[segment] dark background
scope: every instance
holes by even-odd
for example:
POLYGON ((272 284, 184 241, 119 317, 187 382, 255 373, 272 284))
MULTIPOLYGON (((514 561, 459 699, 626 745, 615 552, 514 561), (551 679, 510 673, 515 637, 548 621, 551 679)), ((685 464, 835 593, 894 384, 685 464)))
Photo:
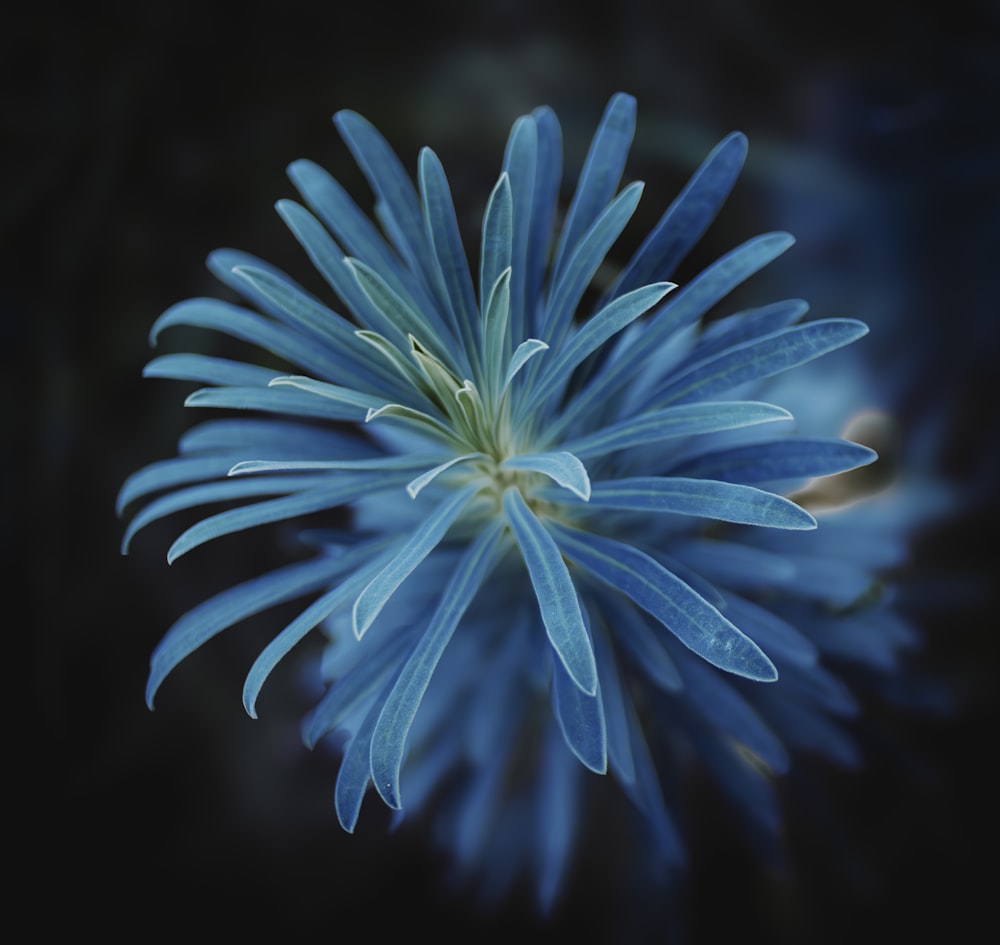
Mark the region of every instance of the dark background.
MULTIPOLYGON (((385 813, 370 799, 353 838, 338 830, 331 805, 336 759, 300 748, 296 725, 307 704, 292 660, 265 689, 256 723, 239 706, 241 678, 277 618, 250 623, 212 643, 169 678, 152 715, 142 703, 149 652, 176 617, 209 594, 284 560, 281 534, 224 543, 167 568, 163 553, 181 525, 172 521, 140 535, 129 558, 120 558, 113 496, 130 471, 168 454, 187 424, 180 386, 140 379, 151 321, 175 300, 217 291, 201 262, 217 246, 237 246, 275 262, 311 286, 309 267, 271 208, 293 192, 282 169, 298 156, 322 162, 366 205, 367 195, 328 119, 347 106, 375 121, 411 168, 423 143, 440 154, 473 233, 512 119, 540 103, 554 106, 563 124, 568 168, 579 161, 608 96, 621 89, 639 97, 639 128, 630 175, 647 180, 644 223, 652 223, 714 141, 737 127, 750 135, 751 156, 742 184, 692 266, 767 228, 792 228, 800 242, 766 277, 785 294, 809 297, 817 314, 857 314, 873 326, 869 351, 890 386, 904 437, 934 431, 928 470, 963 498, 955 513, 916 540, 911 583, 952 587, 947 605, 920 611, 928 640, 923 665, 954 687, 959 707, 945 719, 872 708, 871 763, 859 773, 805 767, 788 791, 815 778, 844 821, 811 808, 818 786, 789 801, 793 873, 777 875, 755 866, 712 793, 695 806, 692 880, 686 894, 693 941, 819 942, 976 939, 996 882, 993 780, 996 641, 994 597, 997 458, 996 385, 1000 195, 1000 17, 995 3, 961 0, 919 12, 906 3, 837 4, 835 14, 774 0, 604 4, 502 2, 409 4, 249 3, 239 9, 180 0, 101 12, 39 5, 18 10, 1 34, 4 158, 0 324, 10 455, 3 465, 8 616, 11 763, 14 893, 39 925, 67 921, 80 933, 172 938, 246 934, 293 942, 402 928, 443 941, 548 941, 583 928, 591 940, 634 941, 621 916, 628 878, 612 873, 601 856, 615 826, 597 823, 564 902, 546 925, 519 899, 490 916, 439 884, 442 863, 416 829, 387 837, 385 813), (828 833, 849 835, 853 854, 841 856, 828 833)), ((171 351, 223 342, 179 333, 164 342, 171 351)))

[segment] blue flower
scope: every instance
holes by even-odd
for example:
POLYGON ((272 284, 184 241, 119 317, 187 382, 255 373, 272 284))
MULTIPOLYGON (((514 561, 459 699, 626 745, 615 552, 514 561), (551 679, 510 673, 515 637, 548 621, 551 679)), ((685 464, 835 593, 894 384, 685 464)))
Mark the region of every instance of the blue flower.
MULTIPOLYGON (((179 619, 154 652, 146 697, 150 705, 168 673, 205 641, 254 613, 303 597, 307 605, 262 651, 245 679, 244 706, 253 717, 260 688, 282 658, 317 627, 327 636, 320 667, 325 691, 302 728, 310 747, 333 735, 343 751, 334 803, 342 827, 353 831, 369 786, 394 810, 431 811, 436 836, 451 851, 456 870, 496 897, 529 873, 543 909, 553 904, 582 829, 587 792, 608 773, 632 804, 651 857, 669 871, 685 862, 682 826, 663 785, 694 758, 712 773, 752 833, 772 836, 779 822, 772 782, 799 748, 854 765, 858 750, 841 722, 859 711, 852 693, 831 668, 846 663, 886 671, 913 637, 879 578, 905 551, 876 515, 820 512, 816 480, 870 465, 876 453, 861 444, 797 431, 789 406, 760 399, 770 380, 864 336, 866 325, 847 317, 803 321, 807 305, 795 299, 730 313, 724 299, 793 243, 784 232, 750 238, 681 286, 668 281, 717 214, 739 174, 748 144, 740 133, 722 140, 624 266, 608 259, 641 198, 641 182, 620 187, 635 124, 635 101, 619 93, 607 105, 565 214, 561 214, 562 140, 554 112, 543 107, 515 122, 483 219, 476 270, 471 272, 444 171, 433 150, 421 151, 416 188, 385 140, 363 117, 343 111, 333 121, 375 193, 376 226, 332 177, 307 160, 288 168, 304 204, 281 200, 277 210, 337 299, 322 300, 261 260, 229 249, 211 254, 209 268, 248 305, 200 297, 169 308, 151 334, 182 325, 223 332, 288 363, 286 371, 192 353, 154 358, 145 374, 208 384, 188 397, 188 406, 232 409, 239 415, 202 422, 181 438, 179 456, 141 469, 121 489, 120 508, 145 499, 124 537, 171 513, 215 503, 228 505, 184 531, 168 551, 171 561, 220 536, 337 508, 344 526, 303 532, 312 556, 223 592, 179 619)), ((813 402, 833 394, 796 371, 781 392, 813 402)))

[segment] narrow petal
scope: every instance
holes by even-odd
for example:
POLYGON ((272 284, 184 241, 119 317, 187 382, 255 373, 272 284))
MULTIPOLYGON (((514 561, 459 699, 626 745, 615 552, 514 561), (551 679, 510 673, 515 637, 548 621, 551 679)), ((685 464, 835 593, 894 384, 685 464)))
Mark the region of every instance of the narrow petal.
POLYGON ((729 672, 759 681, 774 681, 778 676, 774 666, 759 647, 698 594, 643 552, 617 541, 558 525, 554 528, 558 543, 568 556, 597 577, 619 590, 654 616, 686 646, 712 664, 729 672))
POLYGON ((500 464, 500 469, 508 469, 538 472, 547 476, 564 488, 569 490, 585 501, 591 496, 591 485, 585 465, 574 455, 566 450, 552 453, 526 454, 510 457, 500 464))
POLYGON ((697 516, 737 523, 787 529, 815 529, 817 524, 811 514, 784 497, 749 486, 713 480, 672 477, 636 477, 593 484, 590 497, 591 505, 626 510, 664 512, 697 516))
POLYGON ((451 495, 424 519, 401 551, 365 588, 358 597, 353 608, 353 623, 355 636, 360 639, 370 626, 397 588, 442 540, 451 524, 455 521, 480 488, 478 484, 473 484, 451 495))
POLYGON ((479 534, 463 556, 443 593, 438 607, 416 647, 405 663, 383 706, 372 735, 371 746, 371 771, 376 790, 389 806, 395 809, 400 809, 399 778, 407 737, 412 722, 435 669, 460 620, 498 559, 501 547, 502 527, 496 522, 479 534))
POLYGON ((548 638, 574 684, 585 693, 593 695, 597 688, 597 672, 595 660, 576 590, 555 541, 530 509, 516 488, 509 488, 503 495, 504 513, 521 550, 536 595, 548 638))

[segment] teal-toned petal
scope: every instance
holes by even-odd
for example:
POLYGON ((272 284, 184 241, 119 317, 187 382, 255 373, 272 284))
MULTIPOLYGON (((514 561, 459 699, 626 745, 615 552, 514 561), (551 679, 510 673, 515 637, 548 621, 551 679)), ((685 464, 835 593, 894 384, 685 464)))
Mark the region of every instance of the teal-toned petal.
MULTIPOLYGON (((322 699, 306 716, 302 725, 302 738, 307 747, 314 748, 324 736, 342 727, 348 718, 358 718, 361 712, 367 711, 367 704, 377 693, 386 692, 407 651, 413 644, 413 634, 404 632, 392 635, 364 653, 348 671, 331 683, 322 699)), ((368 746, 365 742, 364 765, 366 780, 370 771, 368 746)), ((383 701, 379 698, 377 710, 371 720, 372 729, 383 701)))
POLYGON ((683 687, 683 682, 675 661, 666 648, 666 636, 655 631, 644 614, 638 611, 633 603, 623 596, 610 594, 600 596, 600 607, 609 628, 613 631, 615 640, 629 653, 635 666, 655 684, 666 692, 679 692, 683 687))
POLYGON ((877 460, 877 454, 870 448, 835 438, 790 437, 712 451, 686 459, 668 470, 670 475, 701 477, 746 484, 771 483, 832 475, 869 464, 877 460))
POLYGON ((224 386, 248 387, 255 386, 266 387, 277 373, 274 369, 257 366, 231 360, 195 354, 178 353, 160 356, 150 361, 143 369, 143 377, 168 378, 224 386))
POLYGON ((525 299, 537 301, 528 313, 528 334, 537 334, 540 328, 541 311, 538 302, 543 297, 543 283, 551 259, 554 228, 561 194, 563 157, 561 128, 554 112, 549 107, 539 107, 531 113, 536 133, 534 186, 526 249, 525 272, 525 299))
POLYGON ((798 299, 790 299, 739 312, 712 322, 704 327, 692 352, 675 370, 687 370, 688 365, 699 362, 722 351, 785 329, 800 321, 809 310, 808 302, 798 299))
POLYGON ((754 487, 713 480, 672 477, 638 477, 600 482, 592 485, 590 500, 592 506, 638 511, 664 512, 703 517, 736 523, 787 529, 815 529, 817 524, 813 516, 789 499, 754 487))
MULTIPOLYGON (((122 554, 126 553, 133 537, 141 530, 154 522, 167 516, 186 509, 217 502, 230 501, 266 495, 283 495, 308 491, 329 484, 328 476, 274 476, 258 479, 236 480, 230 479, 207 483, 175 491, 156 499, 141 509, 131 521, 123 537, 121 546, 122 554)), ((232 457, 225 457, 225 463, 231 465, 232 457)))
POLYGON ((583 235, 591 226, 612 199, 619 186, 635 131, 636 101, 631 95, 619 93, 611 97, 590 145, 560 236, 553 264, 553 277, 557 282, 583 235))
POLYGON ((357 823, 364 797, 371 780, 369 758, 370 740, 380 709, 380 700, 376 699, 355 733, 351 737, 344 751, 338 772, 335 788, 335 809, 340 826, 348 833, 353 833, 357 823))
POLYGON ((571 325, 585 292, 611 248, 618 239, 634 212, 643 191, 642 182, 635 182, 623 190, 601 213, 579 241, 553 285, 544 311, 541 334, 554 343, 562 340, 571 325))
POLYGON ((264 387, 214 387, 199 389, 186 397, 184 404, 189 407, 261 411, 268 413, 317 419, 358 421, 365 416, 365 408, 343 401, 338 402, 328 398, 321 398, 299 390, 264 387))
POLYGON ((538 472, 548 477, 564 488, 569 490, 583 500, 587 501, 591 493, 591 483, 585 466, 575 455, 566 451, 559 452, 517 455, 504 460, 499 467, 503 469, 538 472))
POLYGON ((439 360, 458 372, 467 367, 467 358, 456 358, 456 345, 451 331, 440 327, 437 323, 428 320, 424 313, 409 301, 396 293, 384 280, 379 273, 357 259, 346 259, 345 263, 374 309, 380 316, 375 330, 385 336, 395 347, 405 351, 410 347, 410 338, 414 337, 439 360))
POLYGON ((700 238, 718 213, 733 187, 745 160, 748 146, 746 137, 737 131, 721 141, 711 152, 641 245, 620 275, 609 293, 609 298, 614 298, 639 286, 667 279, 700 238))
POLYGON ((224 477, 232 463, 232 457, 228 455, 218 456, 179 457, 151 464, 129 476, 119 491, 116 504, 116 511, 119 516, 128 505, 137 500, 158 491, 201 481, 224 477))
POLYGON ((239 621, 277 605, 316 591, 327 583, 336 567, 336 559, 320 557, 279 569, 231 588, 205 601, 179 619, 164 636, 154 651, 146 691, 146 703, 152 708, 156 694, 165 677, 184 659, 208 640, 239 621))
POLYGON ((612 359, 569 406, 557 425, 562 430, 580 417, 598 415, 611 399, 627 388, 649 359, 655 357, 658 350, 680 331, 694 324, 716 304, 740 284, 776 258, 793 244, 794 239, 787 233, 770 233, 753 238, 720 258, 674 294, 650 318, 641 339, 612 359))
POLYGON ((561 660, 552 660, 552 699, 554 713, 567 745, 575 756, 588 768, 598 774, 606 774, 608 758, 607 731, 602 694, 599 686, 592 694, 582 691, 574 678, 570 676, 561 660))
POLYGON ((422 468, 437 461, 441 456, 414 453, 357 459, 311 460, 247 460, 236 463, 229 469, 228 474, 233 476, 272 472, 335 470, 355 471, 364 470, 380 471, 391 470, 412 470, 422 468))
POLYGON ((373 125, 355 112, 344 110, 334 115, 334 123, 366 178, 377 198, 380 216, 391 223, 391 236, 398 250, 409 263, 414 272, 432 272, 432 258, 425 234, 423 218, 417 193, 409 176, 391 147, 373 125))
POLYGON ((383 706, 371 738, 371 773, 376 789, 385 802, 394 809, 400 809, 399 777, 408 733, 426 689, 442 655, 462 617, 497 561, 502 547, 502 526, 495 522, 478 535, 458 563, 426 630, 404 665, 383 706))
POLYGON ((471 484, 453 494, 442 502, 422 521, 406 544, 388 565, 368 584, 355 601, 353 609, 353 626, 356 637, 360 640, 397 588, 442 540, 448 530, 479 490, 479 484, 471 484))
POLYGON ((426 471, 407 484, 406 489, 411 498, 416 498, 418 494, 438 476, 455 465, 461 463, 484 458, 484 454, 476 452, 454 457, 426 471))
POLYGON ((692 436, 772 422, 793 420, 792 413, 781 407, 765 403, 746 401, 683 404, 649 412, 611 424, 590 434, 570 439, 563 444, 566 449, 581 457, 598 456, 675 437, 692 436))
POLYGON ((600 694, 604 712, 606 731, 606 745, 607 761, 619 782, 625 785, 634 784, 636 776, 635 762, 632 754, 627 709, 628 700, 615 655, 613 647, 602 628, 592 634, 595 655, 600 671, 600 694))
POLYGON ((260 454, 266 451, 271 455, 305 458, 327 457, 354 458, 376 455, 377 448, 356 435, 310 424, 285 420, 240 417, 204 421, 194 426, 181 436, 178 450, 184 454, 235 453, 241 456, 260 454))
POLYGON ((364 409, 367 413, 368 409, 376 409, 384 404, 384 398, 367 394, 337 385, 302 376, 278 376, 271 379, 268 384, 269 387, 289 387, 317 395, 340 403, 344 403, 364 409))
MULTIPOLYGON (((409 477, 409 471, 380 473, 369 472, 359 475, 344 474, 331 481, 327 477, 325 484, 277 499, 229 510, 204 519, 181 534, 168 551, 168 561, 172 563, 184 554, 205 543, 223 536, 254 527, 341 506, 361 497, 386 488, 401 487, 409 477)), ((256 480, 233 480, 233 482, 252 482, 256 480)), ((262 477, 262 482, 266 482, 268 477, 262 477)))
POLYGON ((516 488, 508 488, 503 495, 503 510, 520 548, 535 592, 546 633, 555 651, 575 685, 587 694, 593 695, 597 689, 597 668, 577 593, 558 547, 547 530, 530 509, 516 488))
POLYGON ((672 283, 660 283, 643 287, 616 299, 593 316, 564 344, 560 346, 557 356, 544 366, 537 384, 530 389, 530 393, 525 399, 533 405, 556 392, 563 389, 574 369, 612 337, 655 305, 675 287, 672 283))
POLYGON ((155 344, 161 332, 168 328, 180 325, 215 330, 269 351, 310 374, 323 378, 360 384, 364 383, 356 369, 357 359, 351 359, 289 328, 235 305, 215 299, 190 299, 170 307, 155 322, 150 334, 151 343, 155 344))
POLYGON ((691 367, 660 388, 651 399, 657 406, 702 399, 751 381, 769 377, 798 366, 854 341, 868 333, 865 323, 851 319, 825 319, 784 329, 725 350, 691 367))
POLYGON ((514 122, 505 150, 503 169, 510 182, 512 200, 511 269, 510 291, 511 309, 511 334, 514 339, 525 338, 528 326, 534 325, 534 306, 537 301, 526 294, 530 236, 531 238, 538 153, 538 132, 536 122, 532 117, 523 117, 514 122))
POLYGON ((387 561, 394 549, 385 550, 385 540, 353 547, 334 560, 329 578, 336 578, 347 572, 352 572, 335 587, 313 602, 270 641, 254 661, 247 675, 243 690, 243 705, 250 718, 257 718, 256 703, 263 684, 283 657, 312 630, 339 608, 349 605, 364 586, 387 561))
POLYGON ((502 274, 508 271, 508 281, 512 255, 513 213, 510 180, 507 172, 502 172, 488 200, 483 219, 481 245, 479 283, 479 309, 484 316, 487 311, 489 298, 502 274))
POLYGON ((615 540, 554 524, 553 528, 559 545, 568 556, 595 576, 623 593, 655 617, 686 646, 710 663, 729 672, 759 681, 774 681, 778 672, 759 647, 702 597, 643 552, 615 540))
POLYGON ((507 371, 502 388, 503 392, 509 387, 513 379, 533 356, 549 348, 548 344, 537 339, 530 338, 519 344, 513 353, 507 371))
POLYGON ((475 292, 446 174, 437 155, 429 148, 423 148, 420 153, 418 171, 421 197, 428 238, 436 260, 441 289, 438 296, 441 307, 448 315, 456 337, 462 340, 469 355, 479 349, 479 319, 475 292))

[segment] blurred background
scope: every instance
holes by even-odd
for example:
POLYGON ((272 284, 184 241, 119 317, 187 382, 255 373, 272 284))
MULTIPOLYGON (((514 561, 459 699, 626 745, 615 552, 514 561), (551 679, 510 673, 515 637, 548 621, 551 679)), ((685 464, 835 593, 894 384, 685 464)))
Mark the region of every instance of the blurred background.
MULTIPOLYGON (((10 456, 2 468, 14 697, 6 710, 15 751, 7 776, 16 789, 14 870, 42 925, 49 909, 70 916, 76 930, 166 937, 257 933, 291 941, 402 926, 440 941, 549 941, 585 928, 589 940, 636 942, 641 933, 622 931, 622 885, 600 856, 615 826, 596 823, 557 914, 543 923, 519 897, 493 915, 440 883, 443 864, 417 826, 388 836, 386 814, 369 801, 354 837, 339 831, 331 803, 337 759, 301 748, 296 726, 309 701, 291 660, 263 691, 258 722, 242 712, 241 679, 276 620, 251 621, 214 641, 167 680, 153 714, 142 701, 150 651, 174 619, 208 595, 286 559, 280 533, 226 542, 167 568, 164 555, 180 524, 150 527, 123 559, 113 498, 128 473, 167 455, 190 422, 179 383, 141 380, 150 324, 173 301, 218 292, 202 261, 213 248, 232 245, 268 259, 319 290, 307 262, 272 210, 275 200, 294 195, 283 167, 303 156, 325 165, 368 207, 368 193, 328 119, 340 107, 361 111, 383 131, 410 168, 425 143, 441 156, 472 237, 513 119, 540 104, 552 105, 562 121, 570 180, 609 96, 620 89, 639 98, 639 124, 629 176, 648 182, 633 233, 648 229, 714 143, 734 128, 750 136, 750 161, 733 198, 690 261, 690 271, 758 231, 791 229, 799 243, 749 288, 751 298, 807 297, 815 315, 856 315, 872 326, 864 351, 918 471, 959 497, 953 510, 915 536, 909 584, 927 589, 922 667, 955 691, 955 709, 941 717, 871 706, 871 761, 860 773, 805 768, 810 798, 821 789, 839 819, 789 799, 789 871, 760 869, 711 797, 692 826, 693 867, 684 896, 692 941, 803 942, 977 940, 995 884, 996 621, 998 436, 996 366, 1000 348, 1000 6, 991 0, 820 6, 776 0, 622 1, 602 5, 522 0, 413 4, 249 3, 239 8, 180 0, 167 4, 19 8, 0 38, 3 83, 0 332, 10 456)), ((221 339, 175 333, 161 344, 169 350, 223 351, 221 339)))

